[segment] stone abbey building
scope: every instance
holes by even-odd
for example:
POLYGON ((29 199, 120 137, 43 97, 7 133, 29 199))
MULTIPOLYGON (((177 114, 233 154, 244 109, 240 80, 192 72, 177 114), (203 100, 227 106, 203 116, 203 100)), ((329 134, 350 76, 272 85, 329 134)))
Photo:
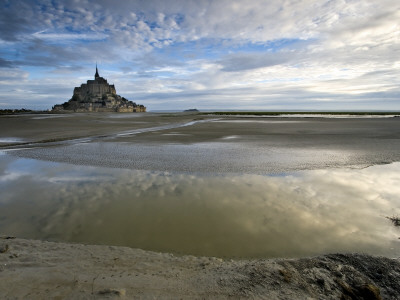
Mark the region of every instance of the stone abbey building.
POLYGON ((86 84, 83 84, 79 87, 75 87, 72 98, 67 102, 60 105, 55 105, 51 111, 55 112, 71 111, 78 112, 145 112, 147 108, 142 105, 139 105, 116 94, 116 90, 114 85, 110 85, 105 78, 99 76, 97 65, 96 66, 96 72, 93 80, 88 80, 86 84))

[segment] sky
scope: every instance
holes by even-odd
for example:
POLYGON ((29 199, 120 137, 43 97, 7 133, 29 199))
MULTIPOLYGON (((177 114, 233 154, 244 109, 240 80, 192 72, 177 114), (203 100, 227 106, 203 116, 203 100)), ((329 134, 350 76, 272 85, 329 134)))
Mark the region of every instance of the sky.
POLYGON ((100 75, 116 86, 117 94, 144 106, 149 110, 177 110, 193 108, 206 110, 400 110, 400 0, 163 0, 64 0, 0 0, 0 108, 48 109, 71 99, 74 88, 93 78, 97 62, 100 75))

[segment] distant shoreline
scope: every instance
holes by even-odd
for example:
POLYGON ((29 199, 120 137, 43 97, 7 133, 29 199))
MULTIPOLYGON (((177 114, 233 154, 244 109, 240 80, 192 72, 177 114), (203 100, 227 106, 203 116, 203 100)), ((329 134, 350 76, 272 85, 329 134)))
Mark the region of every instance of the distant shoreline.
MULTIPOLYGON (((248 111, 244 110, 240 111, 215 111, 207 110, 207 111, 195 109, 190 109, 186 110, 159 110, 147 111, 150 113, 179 113, 192 112, 200 114, 213 115, 224 115, 239 116, 243 115, 262 116, 271 116, 294 115, 326 115, 341 116, 345 115, 356 116, 387 116, 391 115, 400 116, 400 111, 281 111, 248 111)), ((0 109, 0 115, 32 114, 72 114, 76 112, 55 112, 47 110, 35 110, 27 109, 21 108, 23 109, 0 109)), ((98 112, 92 112, 95 113, 100 113, 98 112)))
POLYGON ((396 111, 390 112, 386 111, 382 112, 378 112, 368 111, 364 112, 360 111, 348 111, 350 112, 344 111, 306 111, 224 111, 218 112, 208 112, 205 114, 224 115, 243 115, 270 116, 293 115, 352 115, 356 116, 371 115, 371 116, 378 115, 378 116, 385 115, 400 115, 400 112, 396 111))

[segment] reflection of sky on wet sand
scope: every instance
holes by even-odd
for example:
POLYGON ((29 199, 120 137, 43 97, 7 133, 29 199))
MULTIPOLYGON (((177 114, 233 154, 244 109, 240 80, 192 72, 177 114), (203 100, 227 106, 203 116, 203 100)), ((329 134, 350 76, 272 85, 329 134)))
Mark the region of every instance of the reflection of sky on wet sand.
POLYGON ((382 216, 400 214, 400 163, 372 167, 360 170, 338 169, 299 172, 280 176, 246 175, 193 175, 177 173, 140 171, 77 166, 16 158, 6 155, 0 155, 0 223, 1 233, 23 237, 77 242, 122 245, 146 249, 198 255, 264 257, 301 256, 330 252, 345 252, 354 251, 393 256, 400 255, 399 241, 400 231, 382 216))

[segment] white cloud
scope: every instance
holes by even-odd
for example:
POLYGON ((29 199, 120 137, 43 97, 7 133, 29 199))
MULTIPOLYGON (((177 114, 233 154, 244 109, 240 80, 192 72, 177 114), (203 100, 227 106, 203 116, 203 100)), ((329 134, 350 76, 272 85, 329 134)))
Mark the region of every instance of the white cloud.
POLYGON ((36 32, 32 34, 32 37, 37 38, 43 40, 58 40, 62 41, 77 40, 102 40, 107 39, 108 35, 100 33, 96 33, 92 34, 88 33, 79 33, 75 34, 69 33, 50 33, 45 30, 37 32, 36 32))

